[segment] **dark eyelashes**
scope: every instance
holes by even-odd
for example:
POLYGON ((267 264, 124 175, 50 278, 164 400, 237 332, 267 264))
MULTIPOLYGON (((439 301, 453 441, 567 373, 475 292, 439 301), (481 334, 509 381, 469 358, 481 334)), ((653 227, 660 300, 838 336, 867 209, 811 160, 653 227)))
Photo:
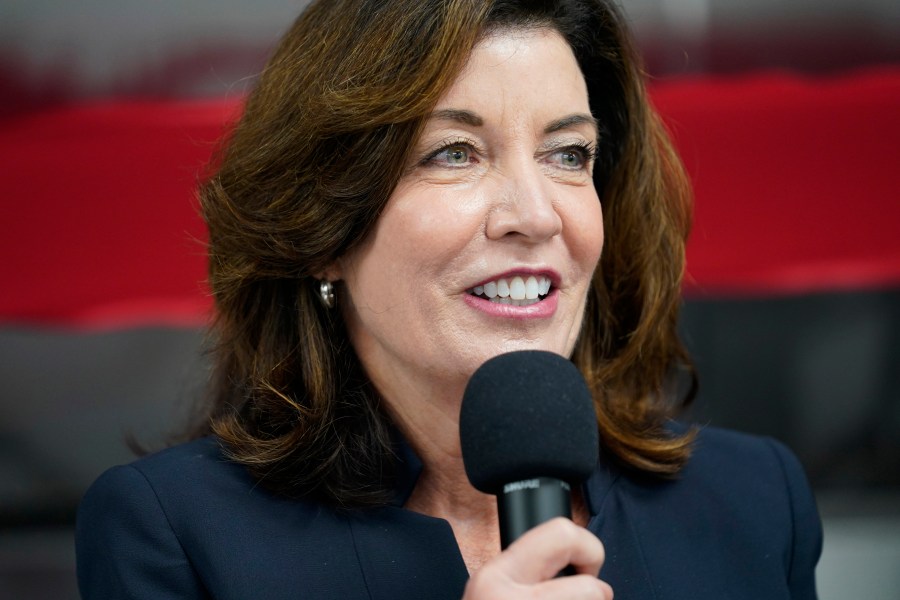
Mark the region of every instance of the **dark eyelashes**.
POLYGON ((598 159, 599 155, 599 151, 595 143, 586 142, 580 143, 570 144, 555 151, 578 151, 586 162, 592 162, 598 159))
MULTIPOLYGON (((437 156, 451 148, 460 147, 464 147, 476 155, 483 153, 479 147, 473 140, 461 137, 449 139, 442 141, 432 149, 426 152, 419 161, 419 164, 424 165, 433 161, 437 156)), ((595 162, 600 156, 601 152, 594 142, 574 142, 550 149, 545 152, 551 154, 561 152, 573 152, 579 154, 581 159, 587 164, 595 162)))
POLYGON ((560 168, 570 171, 591 171, 599 155, 596 144, 589 142, 575 142, 547 151, 546 156, 559 156, 560 153, 576 155, 579 165, 573 165, 565 164, 564 160, 558 158, 553 162, 558 162, 560 168))
POLYGON ((476 144, 471 140, 464 138, 455 138, 441 141, 437 147, 427 152, 420 161, 420 164, 425 164, 431 161, 441 153, 451 148, 458 147, 465 147, 476 153, 480 152, 476 144))

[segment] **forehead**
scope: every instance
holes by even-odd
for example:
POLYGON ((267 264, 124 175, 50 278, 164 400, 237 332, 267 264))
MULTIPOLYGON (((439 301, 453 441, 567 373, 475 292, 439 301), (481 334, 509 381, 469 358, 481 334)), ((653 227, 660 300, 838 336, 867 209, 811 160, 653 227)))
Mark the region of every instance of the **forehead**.
POLYGON ((437 108, 476 104, 489 105, 498 101, 531 101, 542 100, 547 104, 558 104, 563 111, 577 109, 587 111, 587 86, 571 47, 559 32, 549 27, 534 28, 502 28, 491 30, 482 37, 473 49, 464 68, 439 101, 437 108))

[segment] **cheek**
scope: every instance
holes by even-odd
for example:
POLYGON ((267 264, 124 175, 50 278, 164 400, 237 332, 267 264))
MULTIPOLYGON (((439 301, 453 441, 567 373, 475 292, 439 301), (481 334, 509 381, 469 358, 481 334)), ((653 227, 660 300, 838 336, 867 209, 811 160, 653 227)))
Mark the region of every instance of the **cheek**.
POLYGON ((382 216, 384 233, 390 241, 396 260, 406 268, 414 269, 417 274, 428 274, 433 276, 438 272, 449 268, 477 235, 483 220, 484 206, 470 190, 462 190, 448 186, 446 189, 430 190, 426 193, 408 192, 393 205, 391 211, 382 216))
POLYGON ((370 308, 377 311, 386 309, 400 297, 408 296, 412 291, 420 291, 430 284, 442 282, 446 275, 453 272, 453 266, 477 231, 480 219, 473 203, 452 190, 432 190, 425 192, 409 189, 396 192, 365 242, 345 263, 346 279, 353 295, 363 297, 370 308))
POLYGON ((603 215, 601 205, 595 194, 592 195, 579 204, 579 209, 573 212, 568 220, 570 236, 570 247, 573 257, 584 271, 591 272, 595 269, 601 255, 604 239, 603 215))

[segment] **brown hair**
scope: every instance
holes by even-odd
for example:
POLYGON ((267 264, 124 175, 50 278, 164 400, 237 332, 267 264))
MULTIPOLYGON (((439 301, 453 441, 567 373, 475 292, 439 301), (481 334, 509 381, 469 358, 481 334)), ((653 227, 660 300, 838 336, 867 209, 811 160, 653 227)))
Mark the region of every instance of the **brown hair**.
POLYGON ((289 496, 314 496, 344 506, 379 504, 389 499, 394 463, 392 427, 351 346, 339 313, 319 305, 315 276, 366 236, 396 185, 427 115, 461 70, 476 42, 493 27, 553 27, 571 44, 588 85, 591 110, 603 126, 594 181, 604 206, 605 248, 589 295, 586 318, 573 358, 594 390, 602 442, 623 464, 649 473, 674 474, 687 459, 691 436, 667 434, 666 422, 679 405, 664 388, 673 367, 691 364, 675 333, 690 205, 683 169, 645 95, 640 64, 616 10, 603 0, 528 1, 524 0, 332 0, 312 3, 284 37, 249 98, 242 117, 219 155, 217 171, 201 188, 202 211, 209 228, 209 277, 217 308, 212 403, 197 434, 217 433, 232 459, 246 465, 263 484, 289 496))

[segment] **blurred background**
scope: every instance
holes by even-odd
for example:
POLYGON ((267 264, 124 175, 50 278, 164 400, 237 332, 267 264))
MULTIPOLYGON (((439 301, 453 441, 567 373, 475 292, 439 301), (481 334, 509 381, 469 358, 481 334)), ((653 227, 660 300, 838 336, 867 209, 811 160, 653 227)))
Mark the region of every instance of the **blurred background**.
MULTIPOLYGON (((671 130, 697 189, 696 224, 690 244, 682 329, 700 370, 701 391, 687 418, 779 438, 795 450, 807 469, 825 522, 825 549, 818 573, 821 598, 900 599, 900 140, 900 2, 885 0, 623 0, 645 60, 653 99, 671 130)), ((299 0, 80 0, 0 0, 0 431, 0 598, 77 599, 72 532, 76 506, 86 487, 107 467, 131 460, 128 437, 156 447, 179 425, 203 390, 207 365, 203 352, 203 327, 208 314, 201 226, 192 192, 207 158, 278 38, 306 3, 299 0)))

